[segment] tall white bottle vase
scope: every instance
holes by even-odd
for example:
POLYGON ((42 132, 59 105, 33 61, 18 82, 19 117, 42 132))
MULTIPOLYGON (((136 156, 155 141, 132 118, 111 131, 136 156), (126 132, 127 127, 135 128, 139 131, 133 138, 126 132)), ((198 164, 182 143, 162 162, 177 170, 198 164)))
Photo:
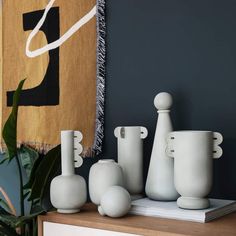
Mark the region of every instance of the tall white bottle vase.
POLYGON ((75 174, 74 168, 82 165, 82 159, 79 155, 83 149, 80 143, 82 139, 82 133, 78 131, 67 130, 65 131, 61 131, 61 154, 62 174, 54 178, 51 183, 50 190, 50 197, 52 204, 57 210, 58 212, 63 213, 74 213, 79 212, 81 206, 86 202, 87 198, 87 194, 86 183, 83 177, 75 174))
POLYGON ((114 132, 114 133, 117 138, 118 158, 118 162, 123 170, 125 183, 125 187, 129 192, 132 196, 134 198, 141 194, 143 190, 143 139, 147 138, 148 132, 145 127, 137 126, 129 126, 127 127, 117 127, 114 132))
POLYGON ((154 104, 158 111, 158 117, 155 135, 148 173, 145 189, 146 194, 150 199, 164 201, 169 201, 176 200, 179 195, 176 190, 174 184, 174 160, 168 157, 166 153, 167 141, 167 134, 173 130, 171 121, 170 116, 170 108, 172 104, 172 98, 170 94, 165 92, 157 94, 154 100, 154 104))

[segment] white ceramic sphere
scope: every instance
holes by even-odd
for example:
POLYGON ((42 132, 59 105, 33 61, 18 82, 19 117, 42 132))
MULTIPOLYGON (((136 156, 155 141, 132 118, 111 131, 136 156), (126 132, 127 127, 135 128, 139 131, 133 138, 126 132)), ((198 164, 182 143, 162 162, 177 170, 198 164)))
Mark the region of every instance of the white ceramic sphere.
POLYGON ((100 160, 96 163, 90 168, 89 177, 89 190, 90 198, 93 203, 100 206, 100 202, 101 198, 106 191, 109 187, 117 185, 118 186, 124 186, 124 180, 123 171, 120 165, 113 160, 111 159, 104 159, 100 160))
POLYGON ((171 94, 170 94, 166 92, 162 92, 157 94, 154 100, 154 104, 157 109, 160 110, 167 110, 171 108, 173 101, 171 94))
POLYGON ((112 186, 105 192, 101 199, 100 205, 98 208, 99 213, 102 215, 106 215, 114 218, 121 217, 125 215, 129 212, 131 205, 131 199, 130 195, 127 190, 122 187, 118 186, 112 186))

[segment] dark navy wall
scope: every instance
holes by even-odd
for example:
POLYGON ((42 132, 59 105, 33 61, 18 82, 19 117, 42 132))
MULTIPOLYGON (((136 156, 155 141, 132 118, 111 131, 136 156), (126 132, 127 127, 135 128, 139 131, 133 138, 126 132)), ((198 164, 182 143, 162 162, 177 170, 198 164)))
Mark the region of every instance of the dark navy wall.
POLYGON ((145 170, 147 169, 151 151, 157 116, 153 101, 156 94, 162 91, 168 91, 173 95, 174 103, 171 115, 175 129, 197 129, 219 131, 224 135, 224 142, 222 146, 224 150, 223 158, 214 161, 214 183, 212 196, 216 197, 236 199, 236 74, 236 0, 200 0, 196 1, 180 0, 107 0, 107 64, 106 123, 104 156, 116 158, 116 141, 113 135, 114 127, 121 125, 145 125, 149 131, 149 137, 145 143, 145 170))
MULTIPOLYGON (((85 160, 84 165, 78 172, 87 178, 90 166, 99 158, 116 158, 116 142, 113 131, 116 126, 123 125, 142 125, 148 127, 149 135, 145 142, 145 174, 147 171, 155 129, 157 114, 153 104, 153 99, 158 92, 167 91, 173 95, 174 103, 171 115, 175 130, 186 129, 198 129, 218 131, 225 135, 223 144, 224 154, 222 158, 214 161, 214 185, 211 195, 215 197, 236 199, 236 72, 236 0, 197 0, 193 1, 185 0, 107 0, 107 61, 105 130, 104 151, 98 158, 89 158, 85 160)), ((0 168, 1 175, 0 184, 7 185, 11 195, 17 202, 16 188, 8 186, 16 182, 14 168, 11 173, 4 167, 0 168)))

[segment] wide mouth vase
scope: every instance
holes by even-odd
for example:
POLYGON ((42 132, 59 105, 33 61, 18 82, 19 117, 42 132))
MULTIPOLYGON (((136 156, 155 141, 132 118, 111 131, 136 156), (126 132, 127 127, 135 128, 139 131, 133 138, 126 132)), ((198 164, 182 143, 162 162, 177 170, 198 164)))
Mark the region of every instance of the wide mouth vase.
POLYGON ((186 131, 177 131, 169 133, 167 139, 167 147, 166 151, 169 156, 174 158, 174 181, 176 189, 181 196, 177 202, 178 206, 182 208, 193 209, 201 209, 209 207, 209 201, 205 198, 209 193, 212 187, 213 169, 213 159, 219 158, 222 154, 222 150, 219 146, 223 139, 220 133, 209 131, 200 131, 196 130, 192 131, 188 130, 186 131))

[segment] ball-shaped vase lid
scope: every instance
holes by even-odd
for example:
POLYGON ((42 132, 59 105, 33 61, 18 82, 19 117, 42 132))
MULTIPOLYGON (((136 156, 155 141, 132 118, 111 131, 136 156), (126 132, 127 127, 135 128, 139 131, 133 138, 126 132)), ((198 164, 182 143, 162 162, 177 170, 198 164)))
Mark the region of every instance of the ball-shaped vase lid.
POLYGON ((170 94, 166 92, 162 92, 157 94, 154 100, 154 104, 157 109, 160 110, 167 110, 171 108, 173 101, 171 94, 170 94))

